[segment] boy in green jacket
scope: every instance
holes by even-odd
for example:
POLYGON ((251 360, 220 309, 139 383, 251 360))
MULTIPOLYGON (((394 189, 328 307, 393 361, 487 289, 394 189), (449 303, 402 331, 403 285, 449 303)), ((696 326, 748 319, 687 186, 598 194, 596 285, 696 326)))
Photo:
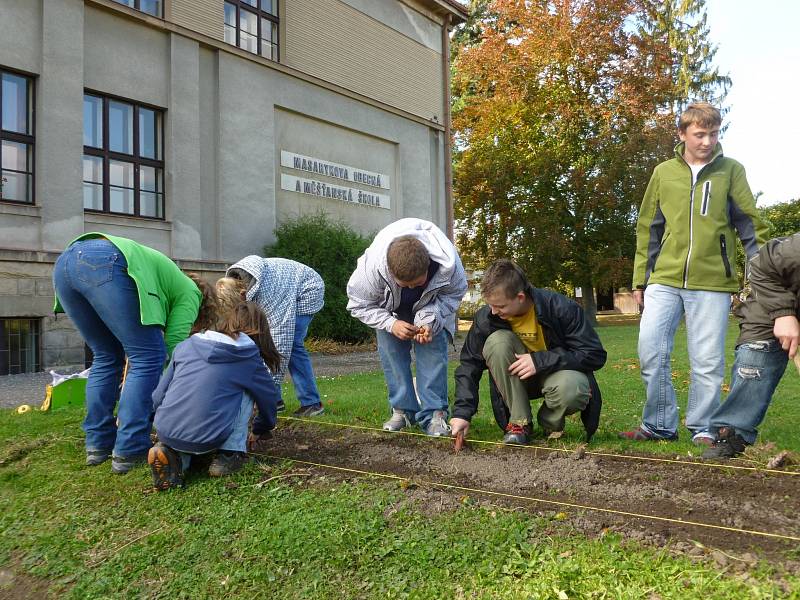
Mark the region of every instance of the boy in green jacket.
POLYGON ((655 168, 639 212, 633 282, 634 298, 643 308, 638 347, 642 375, 647 395, 641 424, 637 429, 620 433, 621 437, 634 440, 677 440, 679 416, 671 376, 670 358, 675 334, 681 318, 685 313, 691 377, 685 422, 695 444, 711 445, 715 436, 709 432, 709 417, 719 405, 720 390, 724 373, 724 346, 731 296, 739 287, 734 265, 736 234, 740 238, 749 259, 766 239, 766 227, 760 218, 742 164, 723 156, 718 140, 721 123, 719 110, 707 103, 689 104, 679 120, 679 143, 675 150, 676 156, 655 168))

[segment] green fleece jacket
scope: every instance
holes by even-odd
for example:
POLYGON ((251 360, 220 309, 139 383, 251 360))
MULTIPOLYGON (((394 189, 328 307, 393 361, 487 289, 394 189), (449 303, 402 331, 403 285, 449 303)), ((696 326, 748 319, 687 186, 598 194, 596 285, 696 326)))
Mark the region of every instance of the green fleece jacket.
POLYGON ((703 167, 693 186, 691 169, 683 158, 684 144, 680 143, 675 149, 676 157, 657 165, 648 186, 639 213, 637 228, 637 247, 634 265, 633 284, 634 289, 655 283, 687 289, 733 292, 739 288, 735 265, 735 231, 741 240, 748 258, 752 257, 767 238, 767 229, 759 214, 742 165, 734 160, 723 156, 721 145, 717 145, 711 162, 703 167))
MULTIPOLYGON (((108 240, 118 248, 126 258, 128 275, 135 281, 138 290, 141 320, 142 325, 158 325, 164 328, 165 343, 170 357, 176 345, 188 337, 192 326, 197 317, 202 297, 201 292, 193 281, 183 273, 173 261, 160 252, 129 239, 96 232, 90 232, 76 238, 68 246, 85 239, 102 237, 108 240)), ((55 314, 64 311, 56 295, 54 309, 55 314)))

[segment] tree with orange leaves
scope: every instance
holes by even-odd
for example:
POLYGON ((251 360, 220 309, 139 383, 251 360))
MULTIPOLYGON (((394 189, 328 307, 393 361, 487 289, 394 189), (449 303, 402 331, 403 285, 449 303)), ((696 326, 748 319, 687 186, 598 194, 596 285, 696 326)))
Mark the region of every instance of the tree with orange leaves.
POLYGON ((594 319, 593 288, 627 284, 630 279, 636 211, 654 166, 670 154, 674 139, 674 120, 668 108, 674 86, 664 65, 672 59, 669 47, 653 36, 639 34, 635 23, 645 15, 643 0, 495 0, 488 3, 477 0, 483 9, 478 38, 460 49, 454 65, 455 192, 458 246, 470 265, 480 267, 503 255, 517 260, 537 285, 583 287, 587 314, 594 319))

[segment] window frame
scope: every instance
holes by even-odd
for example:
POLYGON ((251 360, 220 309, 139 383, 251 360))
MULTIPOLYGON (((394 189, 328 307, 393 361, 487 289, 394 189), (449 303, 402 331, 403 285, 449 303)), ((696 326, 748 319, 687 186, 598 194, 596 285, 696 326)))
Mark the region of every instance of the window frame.
POLYGON ((112 0, 116 3, 138 11, 142 13, 156 18, 163 19, 164 11, 164 6, 165 0, 160 0, 159 5, 159 14, 155 15, 149 12, 145 11, 141 9, 141 0, 133 0, 135 6, 131 7, 126 0, 112 0))
MULTIPOLYGON (((102 105, 102 148, 83 145, 82 162, 84 155, 102 158, 102 209, 83 208, 86 213, 116 215, 162 221, 166 220, 165 159, 165 145, 164 132, 166 111, 159 107, 112 95, 106 94, 88 88, 84 89, 83 102, 87 96, 101 99, 102 105), (109 113, 109 102, 120 102, 133 107, 132 155, 110 150, 109 113), (134 209, 132 213, 111 211, 110 161, 118 161, 133 164, 133 203, 134 209), (141 215, 141 179, 140 174, 142 166, 151 167, 161 171, 161 216, 141 215), (153 159, 141 156, 139 119, 140 109, 152 110, 161 116, 157 153, 162 159, 153 159)), ((82 188, 86 181, 81 174, 82 188)), ((86 124, 84 121, 83 126, 85 131, 86 124)))
POLYGON ((3 327, 0 328, 0 335, 5 336, 3 342, 7 347, 6 351, 2 351, 7 353, 8 373, 4 373, 0 372, 0 375, 8 375, 17 374, 34 373, 43 371, 43 336, 44 330, 43 323, 43 319, 39 317, 2 317, 3 327), (11 321, 26 321, 30 323, 29 332, 32 336, 35 336, 34 345, 23 347, 21 343, 18 350, 17 358, 21 361, 16 367, 21 367, 22 363, 21 358, 23 354, 23 350, 30 351, 34 354, 33 362, 30 370, 23 370, 20 368, 17 373, 12 370, 11 337, 10 328, 5 324, 11 321))
POLYGON ((0 202, 12 203, 17 205, 36 206, 36 171, 35 166, 36 158, 35 145, 36 129, 35 84, 36 80, 34 75, 16 70, 0 66, 0 179, 2 175, 2 154, 1 141, 5 140, 17 143, 23 143, 30 146, 29 163, 29 171, 22 172, 11 169, 6 170, 30 175, 30 201, 5 198, 0 192, 0 202), (28 102, 29 106, 30 134, 22 134, 2 129, 2 90, 1 77, 4 72, 26 79, 28 83, 28 102))
POLYGON ((231 4, 236 8, 235 25, 236 36, 234 44, 229 44, 241 50, 273 62, 280 63, 280 58, 281 54, 280 49, 280 0, 275 0, 275 4, 277 15, 265 11, 260 7, 261 0, 256 0, 259 7, 254 7, 245 0, 223 0, 223 30, 227 25, 224 21, 224 12, 225 4, 231 4), (257 15, 257 52, 253 53, 241 47, 241 10, 257 15), (262 32, 262 19, 266 19, 275 25, 277 41, 270 43, 270 48, 274 45, 276 56, 275 58, 265 56, 262 53, 262 45, 263 41, 262 32))

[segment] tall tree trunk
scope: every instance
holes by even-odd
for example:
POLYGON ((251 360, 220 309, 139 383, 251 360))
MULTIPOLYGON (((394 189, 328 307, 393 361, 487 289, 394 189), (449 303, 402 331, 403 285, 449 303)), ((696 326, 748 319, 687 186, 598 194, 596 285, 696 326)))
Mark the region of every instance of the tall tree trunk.
POLYGON ((597 310, 597 306, 594 293, 593 283, 591 278, 586 278, 583 282, 581 287, 583 298, 583 306, 586 317, 589 323, 593 326, 597 326, 597 320, 596 316, 597 310))

